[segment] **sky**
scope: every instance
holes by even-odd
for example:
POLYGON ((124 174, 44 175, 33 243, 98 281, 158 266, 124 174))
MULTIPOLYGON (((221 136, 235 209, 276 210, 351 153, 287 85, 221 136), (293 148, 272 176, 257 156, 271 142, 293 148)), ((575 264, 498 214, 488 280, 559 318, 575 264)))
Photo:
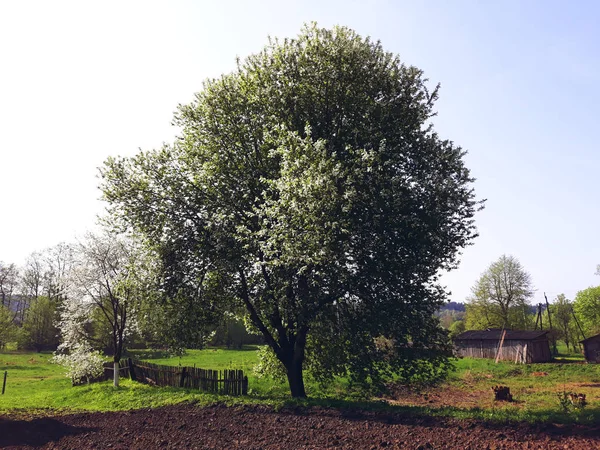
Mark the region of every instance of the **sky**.
POLYGON ((503 254, 514 255, 531 275, 536 291, 533 303, 564 292, 571 300, 579 290, 600 284, 595 267, 600 263, 599 152, 597 148, 600 95, 600 2, 505 1, 280 1, 118 1, 84 2, 8 0, 0 2, 0 262, 23 264, 29 254, 64 241, 70 242, 94 227, 97 216, 105 210, 98 188, 98 168, 108 156, 130 156, 172 141, 179 131, 170 124, 177 105, 190 102, 205 80, 234 70, 236 59, 260 51, 269 37, 295 37, 304 23, 315 21, 321 26, 345 25, 382 42, 384 48, 399 55, 404 63, 422 68, 432 85, 442 83, 434 126, 442 138, 449 139, 469 152, 464 160, 474 176, 477 198, 487 200, 485 209, 475 217, 480 236, 462 253, 460 267, 442 277, 454 301, 465 301, 480 273, 503 254))

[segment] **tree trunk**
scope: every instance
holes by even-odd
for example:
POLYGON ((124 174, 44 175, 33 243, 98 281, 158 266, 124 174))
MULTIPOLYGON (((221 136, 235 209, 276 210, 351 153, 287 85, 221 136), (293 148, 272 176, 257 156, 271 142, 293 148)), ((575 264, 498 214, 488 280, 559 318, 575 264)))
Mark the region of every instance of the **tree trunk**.
POLYGON ((117 361, 115 361, 113 367, 114 367, 113 384, 114 387, 118 387, 119 385, 119 371, 120 373, 119 366, 119 362, 117 361))
POLYGON ((294 358, 286 367, 287 376, 290 389, 292 397, 297 398, 305 398, 306 395, 303 378, 302 361, 299 361, 294 358))

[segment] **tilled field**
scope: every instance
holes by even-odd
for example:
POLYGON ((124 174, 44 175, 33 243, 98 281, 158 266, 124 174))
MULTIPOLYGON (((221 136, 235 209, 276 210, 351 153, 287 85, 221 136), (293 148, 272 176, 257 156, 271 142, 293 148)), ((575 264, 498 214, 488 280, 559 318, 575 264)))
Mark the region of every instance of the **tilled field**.
POLYGON ((574 426, 491 425, 470 421, 415 417, 385 413, 334 410, 314 408, 282 411, 277 412, 265 407, 229 407, 219 406, 200 408, 189 404, 163 408, 113 413, 85 413, 24 420, 0 416, 0 448, 37 448, 92 449, 96 448, 133 449, 175 448, 222 449, 240 448, 249 449, 368 449, 389 448, 424 449, 600 449, 600 425, 592 427, 574 426))

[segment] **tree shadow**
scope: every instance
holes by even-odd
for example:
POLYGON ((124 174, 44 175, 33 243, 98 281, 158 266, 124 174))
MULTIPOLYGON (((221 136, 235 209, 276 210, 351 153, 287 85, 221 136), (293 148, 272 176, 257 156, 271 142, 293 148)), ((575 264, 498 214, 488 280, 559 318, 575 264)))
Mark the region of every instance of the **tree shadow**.
POLYGON ((373 421, 389 424, 416 425, 439 428, 456 428, 458 424, 466 428, 476 427, 499 431, 511 429, 545 435, 552 437, 579 436, 592 437, 600 439, 600 407, 588 407, 583 410, 564 413, 552 409, 529 411, 525 420, 500 414, 495 418, 489 418, 490 410, 478 408, 468 408, 450 407, 432 408, 420 406, 392 405, 385 402, 379 402, 355 400, 312 399, 285 401, 281 412, 297 415, 307 415, 318 414, 329 415, 334 414, 349 420, 366 421, 373 421))
POLYGON ((30 420, 15 420, 4 417, 0 417, 0 448, 15 446, 26 446, 37 447, 60 440, 62 437, 97 431, 97 428, 83 427, 78 427, 66 424, 55 418, 48 417, 38 418, 30 420))
POLYGON ((584 359, 574 359, 572 358, 558 356, 554 358, 550 364, 576 364, 583 365, 587 364, 586 360, 584 359))

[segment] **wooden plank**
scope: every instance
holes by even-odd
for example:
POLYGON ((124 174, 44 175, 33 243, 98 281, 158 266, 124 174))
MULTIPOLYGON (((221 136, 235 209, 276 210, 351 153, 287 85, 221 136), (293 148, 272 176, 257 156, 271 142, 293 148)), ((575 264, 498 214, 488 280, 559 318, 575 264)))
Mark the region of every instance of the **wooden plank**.
POLYGON ((496 357, 495 363, 498 363, 502 350, 502 348, 504 340, 506 334, 506 330, 503 330, 503 332, 499 346, 496 357))

